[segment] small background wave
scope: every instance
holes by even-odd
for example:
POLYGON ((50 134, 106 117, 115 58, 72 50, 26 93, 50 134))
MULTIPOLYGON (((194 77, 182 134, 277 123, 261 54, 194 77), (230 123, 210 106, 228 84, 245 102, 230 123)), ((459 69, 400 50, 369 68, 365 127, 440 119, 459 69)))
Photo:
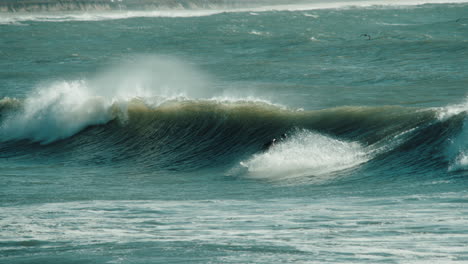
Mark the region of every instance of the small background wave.
POLYGON ((458 3, 466 3, 466 0, 440 0, 408 1, 404 0, 392 1, 385 0, 323 1, 297 0, 293 1, 277 0, 258 0, 254 1, 232 0, 109 0, 82 0, 74 1, 45 0, 25 1, 5 0, 0 3, 0 12, 4 13, 0 19, 0 24, 19 24, 23 21, 42 21, 53 22, 76 21, 92 21, 122 19, 137 17, 193 17, 206 16, 229 12, 254 12, 277 11, 301 11, 321 9, 331 9, 356 7, 361 8, 391 6, 413 6, 427 4, 458 3))

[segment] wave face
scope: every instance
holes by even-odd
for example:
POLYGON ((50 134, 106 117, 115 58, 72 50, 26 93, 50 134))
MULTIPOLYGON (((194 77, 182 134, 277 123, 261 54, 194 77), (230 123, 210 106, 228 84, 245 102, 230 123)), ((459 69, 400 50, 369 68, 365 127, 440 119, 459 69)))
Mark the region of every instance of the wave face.
POLYGON ((81 157, 73 162, 84 165, 136 166, 158 171, 174 170, 179 171, 189 171, 199 169, 224 169, 230 167, 228 175, 276 180, 313 176, 315 180, 328 180, 338 175, 340 171, 359 168, 364 164, 370 168, 405 165, 407 169, 423 172, 441 168, 448 170, 466 170, 467 107, 459 105, 441 109, 431 108, 425 109, 394 106, 372 107, 342 107, 312 111, 292 110, 266 102, 245 99, 207 98, 192 99, 182 96, 148 97, 134 96, 127 100, 116 97, 110 101, 101 95, 92 94, 84 82, 64 82, 40 91, 23 101, 15 99, 5 98, 0 101, 1 117, 0 133, 2 140, 0 152, 3 157, 21 156, 27 159, 60 158, 65 153, 80 152, 81 157), (278 143, 267 149, 262 146, 276 137, 278 143), (281 140, 279 136, 284 133, 288 135, 286 139, 281 140))
POLYGON ((458 171, 467 169, 467 103, 435 108, 388 106, 349 106, 312 110, 294 109, 251 97, 231 97, 213 87, 209 77, 187 63, 171 57, 144 55, 133 57, 98 74, 94 78, 68 81, 59 81, 37 87, 24 99, 7 98, 0 99, 0 153, 3 158, 20 157, 41 162, 42 157, 62 160, 64 153, 80 153, 80 158, 66 161, 90 167, 95 165, 141 167, 154 171, 188 171, 207 169, 226 171, 226 175, 271 180, 311 179, 320 182, 338 177, 341 172, 363 168, 370 170, 388 170, 400 165, 407 171, 417 170, 422 174, 435 169, 458 171), (273 140, 277 142, 267 149, 264 145, 273 140), (279 137, 286 133, 286 138, 279 137))

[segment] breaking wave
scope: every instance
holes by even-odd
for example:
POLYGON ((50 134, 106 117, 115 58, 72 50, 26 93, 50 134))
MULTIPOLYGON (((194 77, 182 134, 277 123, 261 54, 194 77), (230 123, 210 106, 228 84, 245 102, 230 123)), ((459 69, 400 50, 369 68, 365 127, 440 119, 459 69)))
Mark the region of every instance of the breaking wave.
POLYGON ((210 87, 209 78, 186 63, 171 58, 146 56, 114 68, 88 80, 63 81, 40 87, 33 91, 24 99, 6 98, 0 99, 0 158, 23 158, 30 159, 76 157, 73 161, 81 164, 105 166, 137 166, 151 170, 171 170, 182 171, 206 168, 232 169, 230 174, 260 179, 278 179, 304 177, 327 178, 344 170, 362 167, 369 163, 377 168, 389 166, 413 166, 422 171, 445 167, 449 171, 466 170, 468 145, 467 104, 454 105, 441 108, 415 108, 396 106, 362 107, 358 106, 341 107, 310 111, 290 109, 264 100, 246 97, 235 98, 223 97, 222 92, 210 87), (267 150, 263 149, 264 144, 285 133, 290 136, 267 150))
POLYGON ((325 175, 358 166, 375 158, 385 160, 397 157, 424 160, 420 165, 435 164, 448 166, 450 170, 466 170, 467 137, 466 111, 443 120, 438 119, 438 110, 395 107, 344 107, 312 111, 296 111, 259 101, 173 98, 155 104, 156 98, 135 98, 129 101, 106 101, 100 97, 85 95, 86 100, 73 101, 69 99, 83 95, 83 91, 71 91, 83 84, 75 83, 68 86, 70 94, 58 93, 39 103, 48 93, 42 93, 39 98, 22 101, 6 98, 0 102, 2 111, 0 152, 3 157, 26 156, 34 154, 31 150, 57 153, 79 151, 93 155, 83 155, 83 162, 93 164, 98 161, 107 164, 134 162, 151 167, 179 170, 203 168, 238 164, 250 178, 275 178, 325 175), (262 146, 273 138, 277 138, 284 133, 288 133, 288 139, 263 152, 262 146), (448 154, 443 156, 444 147, 448 154))
POLYGON ((341 140, 303 129, 298 131, 293 132, 291 138, 285 140, 272 147, 264 153, 256 154, 246 161, 242 161, 240 165, 246 168, 248 177, 275 179, 293 178, 307 176, 315 176, 315 180, 321 180, 321 176, 328 175, 334 172, 354 167, 371 159, 371 151, 358 142, 341 140))
POLYGON ((28 21, 53 22, 76 21, 94 21, 123 19, 139 17, 192 17, 209 16, 222 13, 243 12, 297 11, 302 11, 324 9, 388 7, 392 8, 400 6, 414 6, 426 4, 444 4, 448 3, 459 4, 468 2, 464 0, 436 0, 414 1, 400 0, 396 1, 380 0, 328 1, 318 1, 298 0, 294 1, 276 0, 260 0, 254 1, 232 0, 168 0, 164 1, 142 0, 103 1, 82 0, 80 1, 39 1, 32 4, 19 1, 5 1, 0 4, 0 12, 4 12, 0 18, 0 24, 13 24, 22 25, 21 22, 28 21))

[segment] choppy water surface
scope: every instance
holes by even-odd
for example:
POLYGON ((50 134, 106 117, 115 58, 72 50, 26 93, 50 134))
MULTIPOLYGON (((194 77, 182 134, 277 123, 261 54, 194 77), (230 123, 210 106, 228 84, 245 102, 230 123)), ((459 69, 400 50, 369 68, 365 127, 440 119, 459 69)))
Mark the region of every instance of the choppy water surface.
POLYGON ((0 13, 0 263, 461 263, 468 261, 468 172, 468 5, 462 1, 384 1, 298 2, 262 1, 246 3, 241 1, 180 3, 176 8, 170 0, 168 6, 142 10, 85 10, 0 13), (278 140, 269 149, 264 146, 274 139, 278 140))

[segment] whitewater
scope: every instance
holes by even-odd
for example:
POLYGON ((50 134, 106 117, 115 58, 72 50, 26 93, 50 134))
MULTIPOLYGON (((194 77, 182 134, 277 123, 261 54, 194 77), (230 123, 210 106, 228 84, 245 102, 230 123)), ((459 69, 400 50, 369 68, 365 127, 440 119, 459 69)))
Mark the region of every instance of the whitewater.
POLYGON ((83 3, 52 2, 26 5, 0 3, 0 263, 464 263, 468 261, 468 1, 392 1, 172 0, 126 0, 113 2, 83 3))

